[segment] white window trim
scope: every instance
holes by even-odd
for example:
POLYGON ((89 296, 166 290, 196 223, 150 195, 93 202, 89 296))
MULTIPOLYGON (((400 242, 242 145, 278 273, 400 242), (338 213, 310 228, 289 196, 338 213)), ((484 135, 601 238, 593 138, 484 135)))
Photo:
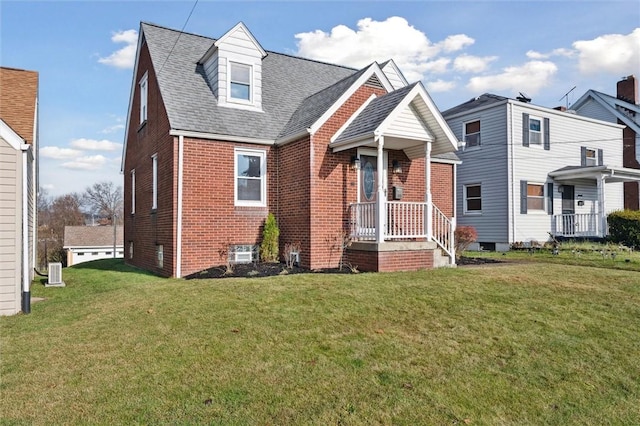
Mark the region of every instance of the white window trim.
POLYGON ((152 210, 156 210, 158 206, 158 157, 156 153, 151 156, 152 160, 152 210))
POLYGON ((548 202, 547 198, 547 184, 540 182, 531 182, 527 181, 527 214, 534 214, 548 215, 547 210, 548 209, 547 202, 548 202), (528 206, 528 201, 529 197, 528 192, 528 186, 531 185, 542 186, 543 192, 541 197, 543 200, 543 204, 542 209, 530 209, 528 206))
POLYGON ((132 169, 131 172, 131 214, 135 214, 135 192, 136 190, 135 169, 132 169))
POLYGON ((544 120, 542 117, 534 116, 529 116, 529 130, 528 128, 529 136, 529 146, 535 146, 544 148, 544 120), (532 136, 531 124, 532 120, 536 120, 540 122, 540 132, 533 131, 534 134, 538 132, 540 136, 539 138, 539 142, 532 142, 532 136))
POLYGON ((482 146, 482 139, 481 135, 482 129, 482 124, 480 119, 473 119, 475 120, 471 120, 463 122, 463 135, 462 139, 465 143, 464 151, 480 149, 482 146), (466 137, 467 135, 466 130, 467 124, 471 123, 475 123, 473 122, 478 122, 480 125, 480 130, 477 134, 479 135, 480 143, 477 145, 473 146, 469 146, 466 141, 466 137))
POLYGON ((140 93, 140 125, 147 121, 148 115, 148 74, 146 71, 139 83, 140 93))
POLYGON ((266 162, 266 151, 264 150, 240 148, 235 148, 234 151, 234 202, 236 206, 266 207, 267 203, 267 185, 266 181, 267 177, 266 162), (260 161, 261 181, 261 201, 238 200, 238 155, 247 155, 258 156, 262 159, 260 161))
POLYGON ((254 106, 254 90, 255 86, 254 73, 254 68, 253 64, 237 61, 227 60, 227 102, 231 103, 235 103, 239 104, 244 105, 254 106), (231 92, 232 75, 231 74, 231 64, 241 65, 249 67, 250 80, 249 85, 249 100, 241 99, 232 97, 231 92))
POLYGON ((479 210, 468 210, 467 201, 468 201, 467 194, 467 187, 480 186, 480 196, 479 198, 481 202, 481 207, 482 205, 482 183, 472 183, 463 185, 463 215, 482 215, 482 208, 479 210))

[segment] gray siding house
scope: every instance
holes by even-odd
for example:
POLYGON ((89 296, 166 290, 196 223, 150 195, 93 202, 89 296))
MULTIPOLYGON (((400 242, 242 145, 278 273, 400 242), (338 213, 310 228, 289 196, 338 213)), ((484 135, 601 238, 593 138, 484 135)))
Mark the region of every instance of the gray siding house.
POLYGON ((518 100, 490 94, 485 94, 442 113, 456 136, 467 144, 462 152, 457 152, 463 163, 458 166, 457 185, 457 224, 474 226, 478 233, 478 241, 470 248, 505 251, 514 243, 543 243, 554 237, 603 237, 607 235, 606 214, 623 208, 623 182, 640 180, 640 171, 623 167, 622 154, 622 125, 580 116, 571 112, 532 105, 526 99, 518 100))

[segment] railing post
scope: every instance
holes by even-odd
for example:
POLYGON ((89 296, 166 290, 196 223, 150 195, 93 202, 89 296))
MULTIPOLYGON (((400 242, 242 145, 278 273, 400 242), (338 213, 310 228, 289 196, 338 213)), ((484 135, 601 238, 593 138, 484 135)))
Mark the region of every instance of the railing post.
POLYGON ((381 135, 377 135, 377 185, 376 212, 376 242, 379 243, 383 242, 385 237, 386 210, 385 206, 386 198, 386 194, 384 194, 384 183, 385 175, 384 171, 385 167, 384 162, 384 154, 383 150, 384 144, 384 137, 381 135))

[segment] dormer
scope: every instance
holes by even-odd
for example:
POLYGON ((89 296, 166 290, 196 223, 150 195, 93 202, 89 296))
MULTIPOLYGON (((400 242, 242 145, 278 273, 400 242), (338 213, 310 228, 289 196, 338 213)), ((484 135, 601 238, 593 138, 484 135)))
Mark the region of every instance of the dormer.
POLYGON ((215 42, 212 46, 199 61, 203 66, 209 84, 220 106, 258 111, 262 111, 262 60, 267 54, 244 24, 240 22, 215 42))

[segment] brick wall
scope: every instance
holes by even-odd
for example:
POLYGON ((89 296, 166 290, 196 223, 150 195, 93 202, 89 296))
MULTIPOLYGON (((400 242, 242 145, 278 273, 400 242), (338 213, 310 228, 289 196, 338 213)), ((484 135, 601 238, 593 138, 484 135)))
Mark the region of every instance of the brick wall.
POLYGON ((146 43, 142 45, 137 72, 134 83, 134 97, 130 113, 124 174, 125 252, 125 262, 164 276, 171 276, 175 273, 174 257, 175 225, 175 214, 174 203, 177 177, 174 173, 176 162, 176 145, 173 137, 169 135, 169 124, 167 115, 159 93, 156 77, 152 67, 146 43), (140 101, 138 82, 148 70, 148 111, 146 124, 140 125, 139 115, 140 101), (152 212, 152 154, 158 154, 158 208, 152 212), (136 181, 135 196, 136 201, 135 214, 131 214, 131 172, 135 168, 136 181), (162 269, 156 266, 156 244, 162 244, 164 248, 164 260, 162 269), (134 258, 129 260, 129 245, 131 241, 134 245, 134 258))
POLYGON ((432 249, 426 250, 396 251, 378 252, 355 250, 348 249, 347 254, 347 261, 361 271, 376 271, 380 272, 411 271, 433 268, 434 262, 434 253, 432 249))
POLYGON ((276 162, 270 146, 185 138, 184 146, 182 237, 182 276, 187 275, 226 262, 224 250, 231 245, 248 244, 253 245, 260 244, 264 222, 270 210, 275 212, 276 188, 276 162), (259 150, 266 152, 267 166, 267 207, 235 206, 235 172, 234 165, 236 148, 259 150))

